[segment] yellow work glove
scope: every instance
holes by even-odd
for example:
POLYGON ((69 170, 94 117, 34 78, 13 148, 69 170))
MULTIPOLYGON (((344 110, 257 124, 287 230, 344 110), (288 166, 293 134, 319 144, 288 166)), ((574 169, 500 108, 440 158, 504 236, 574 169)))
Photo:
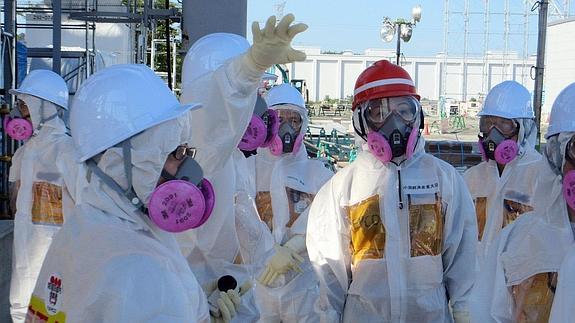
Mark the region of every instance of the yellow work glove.
POLYGON ((304 258, 298 254, 304 250, 305 250, 305 239, 301 235, 296 235, 282 246, 277 244, 275 247, 275 254, 270 259, 264 271, 260 276, 258 280, 261 283, 265 285, 270 286, 280 274, 283 274, 291 270, 298 272, 302 272, 300 265, 304 262, 304 258))
MULTIPOLYGON (((252 283, 248 280, 239 288, 239 292, 237 289, 231 289, 225 292, 219 291, 219 295, 216 302, 216 307, 210 309, 211 322, 218 323, 229 323, 236 315, 241 302, 241 296, 245 294, 252 287, 252 283)), ((213 293, 218 293, 216 290, 217 288, 217 280, 215 280, 202 287, 208 296, 213 293)), ((213 297, 207 298, 211 301, 213 297)))
POLYGON ((292 62, 305 60, 306 56, 304 52, 296 50, 291 47, 291 43, 294 37, 308 28, 306 24, 300 23, 290 26, 295 18, 292 14, 288 14, 276 25, 276 16, 269 17, 265 25, 264 29, 260 29, 258 21, 252 23, 253 44, 248 51, 248 56, 257 68, 263 71, 276 64, 283 64, 292 62))
POLYGON ((453 315, 455 323, 470 323, 470 319, 469 312, 465 311, 453 311, 453 315))

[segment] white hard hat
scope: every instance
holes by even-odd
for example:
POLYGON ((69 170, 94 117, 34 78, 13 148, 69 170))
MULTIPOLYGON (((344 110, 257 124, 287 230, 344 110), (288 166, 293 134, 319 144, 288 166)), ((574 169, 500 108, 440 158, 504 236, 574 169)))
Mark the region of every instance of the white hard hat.
POLYGON ((299 107, 305 110, 306 109, 304 99, 301 93, 294 87, 286 83, 273 87, 267 94, 265 98, 268 105, 271 109, 274 105, 285 104, 291 104, 299 107))
POLYGON ((65 82, 61 76, 50 70, 38 69, 39 70, 34 70, 29 73, 22 82, 19 88, 10 90, 9 92, 14 95, 19 95, 24 94, 34 96, 53 103, 65 109, 68 109, 68 88, 65 82))
POLYGON ((213 33, 202 37, 195 42, 190 48, 185 56, 182 68, 182 88, 207 73, 214 71, 228 60, 241 54, 247 51, 250 45, 245 38, 235 34, 227 33, 213 33))
POLYGON ((199 104, 187 105, 180 104, 165 83, 147 66, 138 64, 122 64, 109 67, 98 72, 87 79, 80 87, 73 99, 70 117, 70 128, 75 147, 79 155, 79 161, 84 161, 113 146, 145 130, 161 123, 178 117, 190 109, 199 107, 199 104))
POLYGON ((509 119, 526 118, 534 118, 534 115, 531 96, 528 90, 522 85, 515 81, 504 81, 491 89, 488 94, 484 102, 482 110, 478 114, 478 116, 496 116, 509 119))
POLYGON ((555 100, 551 110, 548 130, 545 136, 547 139, 552 136, 564 132, 575 132, 575 83, 572 83, 560 92, 560 93, 555 100))

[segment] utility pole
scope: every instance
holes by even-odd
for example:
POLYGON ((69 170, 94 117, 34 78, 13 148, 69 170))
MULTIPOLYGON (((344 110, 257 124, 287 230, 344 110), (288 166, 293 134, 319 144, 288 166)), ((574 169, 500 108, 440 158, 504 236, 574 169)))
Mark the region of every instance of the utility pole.
POLYGON ((545 55, 546 35, 549 0, 538 0, 539 12, 538 36, 537 59, 535 69, 536 72, 534 86, 534 107, 537 129, 537 142, 536 146, 539 150, 541 135, 541 119, 542 99, 543 87, 544 69, 545 55))
POLYGON ((396 54, 396 65, 400 66, 400 62, 401 50, 400 48, 401 44, 401 28, 400 24, 397 28, 397 35, 396 54))

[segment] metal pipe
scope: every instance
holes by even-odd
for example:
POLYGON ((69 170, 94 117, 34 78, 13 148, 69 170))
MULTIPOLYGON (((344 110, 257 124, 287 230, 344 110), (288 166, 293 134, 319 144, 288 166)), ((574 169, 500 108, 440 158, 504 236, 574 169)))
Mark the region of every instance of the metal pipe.
POLYGON ((53 24, 52 35, 53 39, 52 56, 52 69, 56 74, 61 74, 61 35, 62 21, 61 4, 61 0, 52 0, 53 10, 53 24))
MULTIPOLYGON (((4 107, 12 106, 12 97, 8 92, 8 90, 15 87, 15 81, 17 77, 16 68, 16 40, 14 36, 16 33, 16 0, 4 0, 4 31, 2 31, 3 50, 2 52, 4 64, 3 69, 4 76, 3 93, 4 101, 8 104, 4 107)), ((1 172, 0 179, 0 197, 8 197, 9 191, 9 187, 8 174, 11 163, 10 162, 13 152, 17 147, 17 143, 6 135, 2 136, 0 168, 1 172)), ((9 199, 0 198, 0 216, 9 215, 13 215, 10 210, 9 199)), ((3 113, 8 112, 3 109, 3 113)))
POLYGON ((544 68, 547 24, 549 0, 541 0, 539 3, 539 19, 538 30, 539 28, 537 49, 536 72, 534 90, 534 108, 537 127, 537 150, 540 146, 541 128, 541 118, 542 98, 543 88, 544 68))
POLYGON ((177 42, 174 42, 174 45, 172 51, 172 80, 174 88, 176 88, 177 80, 177 75, 176 77, 177 72, 176 67, 177 69, 177 42))
POLYGON ((483 48, 483 54, 482 87, 482 95, 486 95, 489 89, 489 83, 488 79, 489 75, 488 61, 489 39, 489 20, 490 16, 489 9, 489 0, 485 0, 484 5, 484 18, 483 25, 484 23, 483 48))
MULTIPOLYGON (((165 22, 166 26, 165 26, 166 48, 166 54, 167 70, 168 88, 173 89, 172 79, 171 62, 171 52, 170 31, 170 19, 168 16, 165 22)), ((165 0, 165 5, 166 9, 169 9, 169 0, 165 0)))
POLYGON ((396 24, 397 28, 397 38, 396 57, 396 65, 400 65, 400 57, 401 53, 400 49, 401 39, 401 24, 396 24))
POLYGON ((467 70, 468 66, 467 61, 468 52, 469 24, 469 0, 465 0, 464 7, 464 34, 463 55, 462 70, 463 74, 461 88, 462 91, 461 98, 463 101, 467 101, 467 85, 468 87, 467 79, 468 75, 467 70))

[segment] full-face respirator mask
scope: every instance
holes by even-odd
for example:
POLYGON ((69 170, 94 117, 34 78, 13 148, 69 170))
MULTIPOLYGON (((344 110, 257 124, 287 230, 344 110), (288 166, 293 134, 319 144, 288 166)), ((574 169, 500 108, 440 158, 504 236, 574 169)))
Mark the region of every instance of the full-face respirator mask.
POLYGON ((27 140, 33 135, 34 127, 31 121, 29 120, 30 116, 23 116, 21 110, 27 105, 21 100, 16 100, 16 106, 11 110, 9 115, 4 118, 3 123, 3 128, 8 135, 15 140, 27 140))
POLYGON ((151 194, 147 208, 136 194, 132 186, 131 171, 131 145, 129 139, 120 144, 123 150, 124 162, 124 169, 129 187, 125 190, 99 168, 95 160, 91 159, 87 161, 88 167, 105 183, 114 190, 124 196, 136 207, 146 213, 153 223, 164 231, 176 233, 199 227, 207 221, 213 210, 215 202, 215 194, 211 183, 203 177, 203 172, 200 165, 194 160, 195 150, 184 145, 178 147, 170 156, 179 160, 184 160, 180 164, 176 173, 171 175, 164 168, 161 173, 161 177, 165 181, 157 186, 151 194))
POLYGON ((277 109, 276 111, 278 115, 280 124, 277 134, 273 137, 269 147, 270 151, 274 156, 278 156, 284 153, 290 153, 297 154, 302 145, 304 134, 301 130, 303 125, 303 118, 298 111, 290 109, 277 109))
POLYGON ((376 158, 385 163, 397 158, 405 155, 406 160, 412 158, 419 136, 419 126, 422 121, 417 118, 421 113, 421 109, 417 100, 410 96, 402 96, 400 97, 395 97, 372 99, 362 103, 359 106, 361 117, 365 122, 368 128, 367 137, 367 142, 370 150, 376 158))
MULTIPOLYGON (((563 180, 562 189, 563 195, 569 207, 573 210, 575 210, 575 170, 570 170, 564 175, 563 180)), ((575 167, 575 136, 573 136, 566 146, 565 162, 570 164, 575 167)))
POLYGON ((271 142, 277 134, 280 126, 278 114, 274 110, 268 109, 266 102, 259 96, 258 96, 252 117, 244 134, 238 146, 239 149, 243 152, 246 157, 256 154, 257 148, 270 146, 271 142))
POLYGON ((480 120, 480 124, 479 147, 482 155, 485 160, 494 160, 499 164, 504 165, 509 163, 519 154, 519 146, 516 141, 512 138, 519 133, 519 125, 514 120, 491 116, 483 116, 480 120))

